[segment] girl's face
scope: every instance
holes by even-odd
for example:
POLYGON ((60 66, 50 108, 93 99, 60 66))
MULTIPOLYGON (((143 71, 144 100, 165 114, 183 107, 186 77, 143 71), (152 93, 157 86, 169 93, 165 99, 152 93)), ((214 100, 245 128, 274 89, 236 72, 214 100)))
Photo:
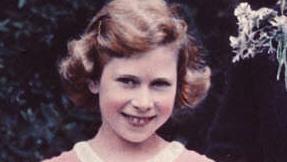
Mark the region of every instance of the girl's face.
POLYGON ((170 116, 172 112, 175 100, 177 81, 177 55, 176 50, 166 47, 160 47, 145 53, 132 56, 128 58, 112 58, 104 67, 100 81, 97 85, 90 88, 93 93, 99 93, 99 99, 102 118, 102 130, 108 131, 111 136, 116 136, 123 140, 135 143, 143 142, 153 135, 154 135, 156 130, 165 123, 170 116))

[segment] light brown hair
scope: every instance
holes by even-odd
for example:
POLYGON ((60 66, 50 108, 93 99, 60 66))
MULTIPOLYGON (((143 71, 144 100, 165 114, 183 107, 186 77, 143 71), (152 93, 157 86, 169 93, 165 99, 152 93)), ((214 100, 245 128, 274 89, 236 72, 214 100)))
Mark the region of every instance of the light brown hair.
POLYGON ((78 105, 82 105, 90 107, 97 104, 97 97, 89 91, 88 84, 89 80, 99 81, 105 64, 113 57, 128 57, 132 55, 142 53, 153 49, 160 46, 174 45, 178 50, 178 65, 177 69, 178 75, 178 81, 175 107, 194 106, 205 97, 210 84, 210 71, 203 61, 199 48, 194 39, 187 31, 187 25, 183 18, 178 14, 175 5, 169 5, 162 0, 113 0, 102 8, 91 21, 81 38, 68 43, 68 56, 63 59, 59 65, 59 71, 63 80, 64 86, 72 100, 78 105))

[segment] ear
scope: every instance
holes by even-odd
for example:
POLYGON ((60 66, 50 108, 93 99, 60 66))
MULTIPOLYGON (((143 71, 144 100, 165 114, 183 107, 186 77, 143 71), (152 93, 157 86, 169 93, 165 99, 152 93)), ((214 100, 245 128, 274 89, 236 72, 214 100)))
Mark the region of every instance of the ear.
POLYGON ((99 92, 99 82, 97 81, 89 80, 88 83, 88 87, 91 93, 96 94, 100 93, 99 92))

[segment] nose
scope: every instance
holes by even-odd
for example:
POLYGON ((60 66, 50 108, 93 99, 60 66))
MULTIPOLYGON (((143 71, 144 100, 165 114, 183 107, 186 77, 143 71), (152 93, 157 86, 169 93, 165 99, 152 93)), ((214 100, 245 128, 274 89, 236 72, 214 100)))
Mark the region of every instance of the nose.
POLYGON ((135 94, 135 95, 131 102, 132 106, 140 112, 146 112, 150 110, 154 106, 154 102, 152 96, 149 91, 149 90, 142 88, 144 89, 141 89, 139 93, 135 94))

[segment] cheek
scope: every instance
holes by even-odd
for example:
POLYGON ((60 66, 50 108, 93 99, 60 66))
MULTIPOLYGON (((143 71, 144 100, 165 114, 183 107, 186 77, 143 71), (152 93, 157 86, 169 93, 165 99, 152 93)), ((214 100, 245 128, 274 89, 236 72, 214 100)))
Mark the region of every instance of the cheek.
POLYGON ((122 92, 117 92, 111 91, 107 90, 109 91, 103 91, 101 92, 99 97, 100 101, 100 107, 102 111, 109 112, 118 111, 120 109, 126 104, 128 100, 127 96, 121 93, 122 92))
POLYGON ((160 109, 161 113, 165 116, 169 116, 168 117, 170 116, 172 112, 174 107, 174 103, 175 99, 174 95, 172 95, 161 99, 161 101, 158 106, 160 107, 160 109))

